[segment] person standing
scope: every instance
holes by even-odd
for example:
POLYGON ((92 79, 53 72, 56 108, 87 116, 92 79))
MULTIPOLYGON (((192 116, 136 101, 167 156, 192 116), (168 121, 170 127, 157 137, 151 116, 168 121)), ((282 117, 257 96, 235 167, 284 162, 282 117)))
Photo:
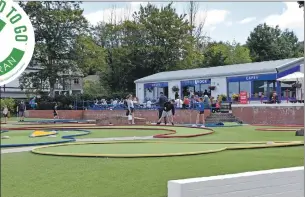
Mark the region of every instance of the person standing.
POLYGON ((178 108, 182 108, 183 106, 183 102, 180 98, 179 95, 178 97, 175 101, 176 107, 178 108))
POLYGON ((57 108, 58 110, 58 106, 56 102, 53 110, 54 121, 55 119, 59 119, 58 113, 57 108))
POLYGON ((146 103, 146 108, 150 109, 152 107, 152 103, 149 99, 146 103))
POLYGON ((175 110, 174 103, 175 105, 175 100, 170 100, 172 101, 165 102, 161 116, 158 121, 157 124, 158 125, 160 125, 162 120, 162 118, 164 118, 164 122, 166 126, 166 118, 173 126, 174 124, 174 120, 175 110))
POLYGON ((16 108, 16 117, 18 121, 19 118, 19 105, 17 105, 16 108))
POLYGON ((8 107, 5 105, 2 112, 4 117, 4 123, 6 124, 8 120, 8 116, 9 112, 8 107))
POLYGON ((24 119, 26 108, 24 101, 21 101, 21 102, 18 107, 19 115, 19 120, 20 122, 24 122, 24 119))
POLYGON ((133 99, 131 93, 129 96, 128 94, 127 100, 128 114, 128 123, 131 124, 135 124, 134 119, 134 104, 133 99), (129 119, 130 115, 131 117, 131 119, 129 119))
MULTIPOLYGON (((158 115, 158 119, 160 119, 162 115, 164 107, 164 105, 168 100, 168 98, 162 93, 164 92, 160 92, 160 95, 158 103, 159 108, 158 109, 159 114, 158 115)), ((164 117, 164 121, 166 125, 166 117, 164 117)))
POLYGON ((202 123, 201 127, 204 128, 205 126, 205 120, 204 111, 205 107, 204 100, 203 98, 200 98, 198 104, 197 102, 197 106, 196 109, 198 113, 196 119, 196 124, 195 124, 191 127, 196 127, 198 126, 200 122, 200 118, 202 119, 202 123))

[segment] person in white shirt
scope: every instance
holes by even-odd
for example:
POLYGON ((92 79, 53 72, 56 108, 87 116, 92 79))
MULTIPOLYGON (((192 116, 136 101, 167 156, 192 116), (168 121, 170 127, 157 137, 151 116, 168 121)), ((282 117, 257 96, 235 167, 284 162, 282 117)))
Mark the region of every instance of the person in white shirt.
POLYGON ((5 119, 5 122, 4 123, 6 124, 8 119, 8 115, 9 111, 7 106, 5 105, 2 112, 5 119))
POLYGON ((148 108, 151 108, 152 103, 149 99, 146 104, 147 109, 148 108))
POLYGON ((183 102, 180 98, 181 97, 177 97, 177 100, 176 98, 175 102, 177 108, 182 108, 183 102))
POLYGON ((128 118, 128 123, 135 124, 134 119, 134 102, 132 96, 133 95, 128 95, 127 100, 128 113, 127 115, 128 117, 131 116, 131 120, 129 119, 128 118))

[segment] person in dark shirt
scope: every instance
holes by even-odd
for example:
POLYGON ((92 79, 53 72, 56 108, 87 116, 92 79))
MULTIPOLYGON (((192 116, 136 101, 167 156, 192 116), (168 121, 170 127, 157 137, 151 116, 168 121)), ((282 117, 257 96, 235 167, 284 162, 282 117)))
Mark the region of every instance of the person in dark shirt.
POLYGON ((54 119, 59 119, 58 113, 57 110, 58 106, 56 102, 53 110, 54 119))
POLYGON ((203 95, 209 95, 208 91, 205 89, 203 95))
MULTIPOLYGON (((159 120, 161 118, 163 111, 164 104, 168 101, 168 98, 162 93, 164 92, 160 92, 160 95, 158 103, 159 108, 158 111, 159 111, 158 116, 159 120)), ((166 118, 164 118, 164 121, 166 125, 166 118)))
POLYGON ((25 114, 24 114, 26 109, 26 105, 25 105, 24 101, 21 101, 21 102, 18 107, 18 110, 17 110, 19 113, 19 119, 20 117, 19 121, 21 122, 24 122, 24 118, 25 114))
POLYGON ((174 105, 175 101, 173 100, 166 102, 164 104, 163 110, 161 116, 158 121, 157 124, 160 125, 163 117, 164 118, 164 122, 166 126, 166 119, 170 122, 171 122, 172 125, 174 125, 174 121, 173 118, 175 114, 175 107, 174 105))
POLYGON ((270 94, 269 102, 274 104, 275 103, 279 103, 279 100, 276 92, 272 92, 274 93, 270 94))

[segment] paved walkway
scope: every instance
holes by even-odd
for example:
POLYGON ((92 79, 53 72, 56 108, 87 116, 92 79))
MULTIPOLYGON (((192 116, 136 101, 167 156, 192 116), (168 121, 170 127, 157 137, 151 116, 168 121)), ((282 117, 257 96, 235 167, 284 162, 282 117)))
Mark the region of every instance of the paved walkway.
POLYGON ((96 141, 94 142, 99 141, 123 141, 127 140, 125 141, 138 140, 145 140, 154 139, 153 136, 149 136, 139 137, 133 136, 135 137, 122 137, 106 138, 88 138, 80 139, 76 139, 77 142, 85 142, 96 141))
MULTIPOLYGON (((147 140, 154 139, 153 136, 149 136, 139 137, 133 136, 135 137, 125 137, 107 138, 92 138, 76 139, 77 142, 87 142, 94 141, 92 142, 103 141, 124 141, 141 140, 147 140)), ((31 151, 31 150, 36 147, 31 146, 33 147, 27 147, 11 148, 1 149, 1 154, 12 153, 24 152, 31 151)))
POLYGON ((25 147, 15 148, 11 148, 1 149, 1 154, 11 153, 15 153, 22 152, 30 151, 35 147, 31 146, 33 147, 25 147))

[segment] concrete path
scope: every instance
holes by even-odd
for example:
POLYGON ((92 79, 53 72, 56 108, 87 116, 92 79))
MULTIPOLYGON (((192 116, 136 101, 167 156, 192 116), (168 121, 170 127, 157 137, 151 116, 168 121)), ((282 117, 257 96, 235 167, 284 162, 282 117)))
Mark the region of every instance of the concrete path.
POLYGON ((154 139, 153 136, 149 136, 139 137, 133 136, 135 137, 123 137, 107 138, 88 138, 80 139, 76 139, 77 142, 86 142, 95 141, 93 142, 100 141, 123 141, 140 140, 145 140, 154 139))
MULTIPOLYGON (((134 136, 136 137, 125 137, 107 138, 92 138, 76 139, 77 142, 87 142, 94 141, 92 142, 105 141, 124 141, 141 140, 147 140, 154 139, 153 136, 148 136, 138 137, 134 136)), ((15 153, 31 151, 35 147, 31 146, 33 147, 27 147, 11 148, 1 149, 1 154, 11 153, 15 153)), ((39 146, 35 146, 37 147, 39 146)))
POLYGON ((11 153, 15 153, 22 152, 30 151, 35 147, 31 146, 33 147, 26 147, 12 148, 1 149, 1 154, 11 153))

